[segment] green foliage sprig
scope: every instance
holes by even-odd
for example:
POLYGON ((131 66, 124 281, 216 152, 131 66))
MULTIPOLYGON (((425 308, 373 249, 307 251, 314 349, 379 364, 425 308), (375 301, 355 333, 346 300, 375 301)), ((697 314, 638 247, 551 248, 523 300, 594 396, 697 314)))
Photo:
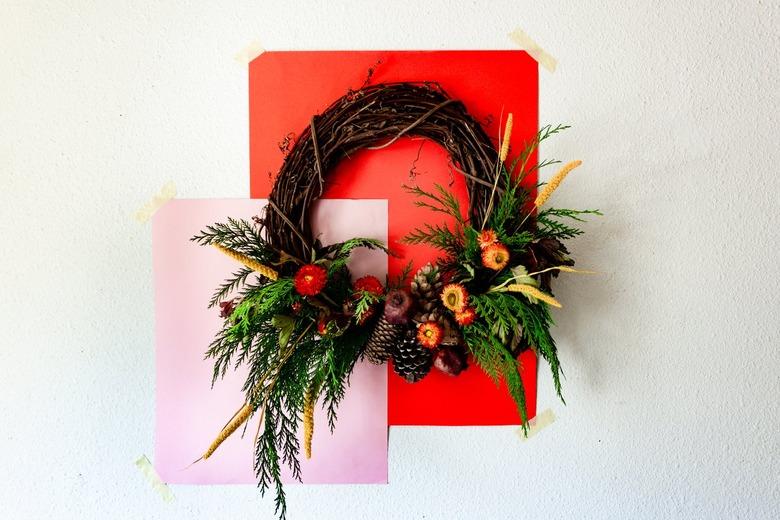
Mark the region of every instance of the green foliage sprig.
POLYGON ((497 161, 495 187, 496 199, 483 225, 464 219, 458 202, 450 192, 438 184, 430 191, 416 186, 406 186, 407 191, 419 198, 416 205, 451 217, 451 223, 425 224, 409 233, 403 240, 406 244, 426 244, 440 249, 443 255, 438 261, 440 267, 453 281, 464 285, 470 295, 469 302, 478 317, 474 322, 462 327, 463 340, 476 361, 497 383, 503 379, 518 409, 523 428, 527 433, 527 416, 526 399, 516 355, 523 348, 533 347, 549 364, 556 392, 564 403, 561 387, 562 372, 556 344, 550 332, 554 324, 548 304, 538 299, 543 297, 553 303, 558 303, 538 290, 544 275, 553 276, 573 263, 560 240, 570 239, 583 233, 576 225, 589 215, 601 215, 600 211, 546 208, 533 215, 532 191, 520 183, 532 173, 559 161, 545 160, 529 166, 529 161, 542 141, 568 128, 564 125, 542 127, 508 167, 497 161), (499 272, 485 267, 482 259, 481 234, 486 231, 494 234, 496 241, 508 249, 511 258, 499 272), (529 276, 528 264, 542 262, 543 268, 529 276), (567 262, 560 265, 545 265, 551 258, 567 262))
POLYGON ((206 352, 206 357, 214 362, 212 384, 225 375, 229 368, 245 364, 249 369, 242 389, 254 412, 261 416, 256 437, 254 464, 260 490, 263 494, 271 488, 275 493, 276 512, 283 518, 286 514, 286 498, 281 479, 282 464, 288 466, 294 478, 301 479, 299 429, 307 391, 314 389, 313 399, 320 397, 327 412, 330 429, 335 427, 338 407, 345 394, 349 376, 359 358, 371 327, 355 326, 381 297, 362 291, 353 295, 347 262, 352 252, 359 248, 387 250, 380 240, 356 238, 327 246, 317 245, 310 263, 322 266, 327 272, 327 284, 318 296, 304 298, 296 292, 293 277, 301 262, 275 249, 263 238, 257 225, 244 220, 229 219, 226 223, 218 223, 208 227, 191 239, 200 245, 221 245, 260 263, 277 266, 282 270, 279 279, 271 280, 258 276, 252 281, 253 270, 246 266, 233 273, 215 292, 209 303, 210 307, 236 296, 238 300, 206 352), (349 317, 340 303, 354 297, 355 314, 349 317), (324 329, 318 325, 332 317, 324 329))

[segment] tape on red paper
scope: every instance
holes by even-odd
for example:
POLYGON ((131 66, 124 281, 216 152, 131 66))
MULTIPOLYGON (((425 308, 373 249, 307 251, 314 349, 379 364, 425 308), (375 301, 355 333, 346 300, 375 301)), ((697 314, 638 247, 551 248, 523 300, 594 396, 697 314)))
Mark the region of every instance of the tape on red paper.
MULTIPOLYGON (((467 108, 497 140, 502 118, 512 111, 514 122, 512 144, 515 151, 535 135, 538 127, 538 65, 527 53, 518 51, 291 51, 287 52, 265 52, 249 64, 250 192, 254 198, 267 197, 284 156, 280 148, 308 125, 311 116, 320 112, 350 89, 358 89, 368 80, 372 83, 407 81, 436 82, 452 97, 463 101, 467 108)), ((401 245, 398 240, 421 222, 435 223, 441 220, 439 216, 413 205, 413 198, 402 189, 402 184, 414 182, 425 188, 437 183, 445 185, 465 200, 467 191, 463 178, 452 170, 445 152, 437 144, 411 137, 402 139, 382 151, 364 150, 343 161, 329 177, 325 198, 380 198, 389 200, 389 244, 401 256, 389 260, 390 276, 396 275, 410 259, 418 267, 435 258, 438 252, 426 247, 401 245)), ((391 373, 388 379, 388 425, 486 425, 519 424, 519 415, 505 387, 498 387, 475 366, 455 378, 434 371, 421 382, 412 385, 391 373)), ((529 351, 520 356, 530 418, 536 413, 536 356, 529 351)), ((534 184, 537 178, 530 176, 526 182, 534 184)))

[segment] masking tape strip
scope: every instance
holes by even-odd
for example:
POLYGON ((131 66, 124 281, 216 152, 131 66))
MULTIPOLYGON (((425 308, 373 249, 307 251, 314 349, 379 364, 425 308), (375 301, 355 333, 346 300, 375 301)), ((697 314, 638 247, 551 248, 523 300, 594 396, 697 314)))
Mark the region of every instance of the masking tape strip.
POLYGON ((509 34, 510 39, 515 43, 523 50, 533 57, 536 61, 550 72, 554 74, 557 64, 557 60, 543 49, 521 29, 519 27, 509 34))
POLYGON ((146 455, 142 455, 135 463, 146 479, 161 496, 164 502, 170 502, 174 500, 174 495, 170 489, 161 479, 146 455))
POLYGON ((527 440, 544 428, 555 422, 556 418, 552 410, 550 409, 545 409, 541 414, 537 414, 534 418, 529 421, 528 435, 525 437, 521 428, 517 432, 522 442, 527 440))
POLYGON ((159 209, 173 198, 176 196, 176 186, 172 181, 168 181, 161 189, 158 193, 154 195, 150 201, 149 201, 134 214, 135 220, 141 223, 147 222, 153 215, 159 209))
POLYGON ((234 57, 235 60, 242 65, 247 65, 265 51, 260 42, 256 40, 253 40, 243 49, 237 53, 234 57))

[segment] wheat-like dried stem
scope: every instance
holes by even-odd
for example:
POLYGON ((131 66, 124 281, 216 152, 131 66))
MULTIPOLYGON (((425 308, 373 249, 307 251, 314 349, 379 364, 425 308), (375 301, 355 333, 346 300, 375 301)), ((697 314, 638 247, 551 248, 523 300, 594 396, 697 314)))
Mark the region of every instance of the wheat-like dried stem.
MULTIPOLYGON (((490 194, 488 205, 484 215, 481 228, 484 229, 492 211, 496 192, 498 189, 498 184, 501 174, 501 167, 508 153, 509 145, 509 140, 511 136, 512 126, 512 112, 508 116, 505 126, 505 132, 503 138, 501 149, 499 151, 499 161, 496 162, 494 172, 494 180, 490 194)), ((502 137, 499 130, 499 141, 501 141, 502 137)))
POLYGON ((562 306, 555 298, 531 285, 525 284, 509 284, 508 286, 492 289, 494 292, 519 292, 537 299, 557 308, 561 308, 562 306))
POLYGON ((217 437, 212 443, 202 457, 203 460, 208 459, 221 444, 245 422, 246 422, 254 410, 254 406, 250 403, 246 403, 235 415, 231 421, 226 425, 217 437))
POLYGON ((502 145, 500 151, 500 161, 503 162, 505 161, 508 155, 509 147, 513 124, 513 117, 512 113, 509 113, 506 123, 505 128, 502 145))
POLYGON ((316 400, 316 395, 314 391, 314 385, 311 385, 306 394, 303 412, 304 445, 305 454, 307 459, 310 459, 312 454, 312 442, 314 431, 314 411, 316 400))
POLYGON ((247 256, 227 248, 219 244, 214 243, 213 246, 227 256, 269 279, 275 282, 278 278, 278 272, 275 270, 247 256))
POLYGON ((539 271, 528 273, 528 276, 534 276, 542 274, 551 271, 557 270, 563 272, 581 274, 599 274, 595 271, 585 270, 576 269, 568 266, 556 266, 548 268, 539 271))
POLYGON ((582 161, 577 160, 569 163, 562 167, 549 182, 544 187, 535 200, 534 204, 537 209, 543 205, 562 182, 567 175, 575 168, 581 165, 582 161))

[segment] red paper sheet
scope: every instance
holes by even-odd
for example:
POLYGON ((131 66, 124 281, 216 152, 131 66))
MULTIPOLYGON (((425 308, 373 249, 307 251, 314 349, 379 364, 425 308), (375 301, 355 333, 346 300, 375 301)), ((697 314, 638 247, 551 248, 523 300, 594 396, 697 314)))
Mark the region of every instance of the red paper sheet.
MULTIPOLYGON (((250 162, 250 193, 253 198, 267 197, 284 157, 279 146, 288 134, 301 132, 308 124, 312 115, 320 112, 351 88, 358 89, 366 80, 369 68, 373 68, 371 83, 403 81, 436 81, 453 97, 463 101, 473 116, 482 121, 489 134, 497 137, 507 113, 513 112, 514 126, 511 142, 515 153, 536 134, 538 123, 538 64, 523 51, 294 51, 264 53, 249 64, 250 162)), ((465 201, 467 192, 462 176, 450 170, 446 153, 434 143, 407 137, 382 151, 363 151, 342 162, 329 178, 325 198, 380 198, 389 200, 389 243, 401 258, 389 258, 389 272, 392 277, 411 259, 416 268, 436 257, 437 251, 421 246, 410 247, 400 244, 399 239, 422 222, 436 223, 442 220, 439 215, 414 206, 412 197, 403 191, 402 184, 410 182, 410 175, 423 189, 439 183, 449 187, 465 201)), ((388 379, 388 425, 486 425, 519 424, 519 415, 504 386, 498 387, 475 365, 454 379, 434 370, 423 381, 413 385, 391 373, 388 379)), ((536 414, 536 356, 528 350, 520 358, 530 417, 536 414)))

